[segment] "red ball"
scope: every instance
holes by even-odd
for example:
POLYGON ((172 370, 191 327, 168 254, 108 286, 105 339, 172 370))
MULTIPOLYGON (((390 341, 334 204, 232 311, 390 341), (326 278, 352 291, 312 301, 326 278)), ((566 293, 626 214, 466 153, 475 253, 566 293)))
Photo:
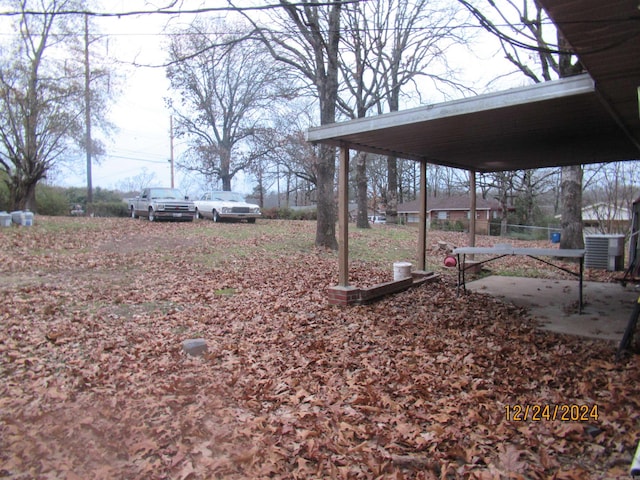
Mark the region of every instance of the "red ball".
POLYGON ((454 267, 457 265, 457 261, 455 257, 450 255, 448 256, 446 256, 444 260, 444 265, 447 267, 454 267))

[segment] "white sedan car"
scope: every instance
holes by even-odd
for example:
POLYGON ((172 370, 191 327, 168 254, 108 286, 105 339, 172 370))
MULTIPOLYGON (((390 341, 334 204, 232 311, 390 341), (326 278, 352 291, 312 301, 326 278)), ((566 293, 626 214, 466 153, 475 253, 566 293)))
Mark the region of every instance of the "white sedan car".
POLYGON ((250 223, 255 223, 255 220, 261 216, 260 207, 255 204, 247 203, 243 195, 237 192, 223 191, 212 191, 205 193, 199 200, 194 200, 196 211, 196 218, 210 218, 215 222, 219 222, 225 219, 238 220, 246 219, 250 223))

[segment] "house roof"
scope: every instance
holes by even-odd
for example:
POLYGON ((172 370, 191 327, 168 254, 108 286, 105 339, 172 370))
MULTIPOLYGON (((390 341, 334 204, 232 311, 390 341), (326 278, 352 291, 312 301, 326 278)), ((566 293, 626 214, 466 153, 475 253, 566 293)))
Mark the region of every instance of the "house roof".
POLYGON ((482 172, 536 168, 640 159, 640 118, 638 110, 638 87, 640 83, 640 15, 635 0, 539 0, 576 52, 589 73, 573 77, 526 87, 308 129, 307 141, 333 145, 482 172))
MULTIPOLYGON (((459 210, 468 211, 470 208, 470 199, 469 195, 455 195, 451 196, 427 197, 427 212, 447 210, 448 211, 459 210)), ((476 210, 501 210, 500 204, 494 200, 488 200, 481 197, 477 197, 476 204, 476 210)), ((398 213, 419 213, 419 200, 409 201, 398 205, 398 213)))
POLYGON ((583 221, 599 221, 604 219, 618 221, 629 221, 632 217, 631 211, 627 208, 623 206, 601 202, 589 205, 582 208, 582 217, 583 221))

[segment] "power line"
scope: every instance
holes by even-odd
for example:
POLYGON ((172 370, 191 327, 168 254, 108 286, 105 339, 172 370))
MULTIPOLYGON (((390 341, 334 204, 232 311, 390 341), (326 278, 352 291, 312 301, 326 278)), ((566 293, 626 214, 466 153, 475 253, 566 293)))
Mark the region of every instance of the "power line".
POLYGON ((277 9, 285 7, 317 7, 343 5, 359 3, 364 0, 337 0, 314 3, 300 2, 281 4, 274 4, 257 6, 241 7, 206 7, 197 9, 179 10, 170 9, 148 10, 144 10, 117 12, 96 12, 88 10, 63 10, 52 12, 41 11, 37 10, 9 11, 0 12, 0 16, 12 16, 33 15, 37 16, 48 15, 84 15, 92 17, 119 17, 155 14, 171 15, 190 14, 198 15, 197 14, 221 12, 250 11, 259 11, 277 9))
MULTIPOLYGON (((616 48, 636 38, 640 32, 635 32, 609 44, 602 46, 594 47, 588 50, 582 50, 578 52, 571 50, 566 50, 559 48, 537 45, 533 45, 507 34, 500 30, 500 26, 492 22, 477 8, 472 5, 466 0, 458 0, 478 21, 483 28, 496 37, 512 46, 526 50, 552 54, 566 54, 573 55, 577 54, 582 55, 600 53, 616 48)), ((571 24, 614 24, 640 21, 640 17, 635 16, 606 19, 588 20, 588 19, 569 22, 558 22, 555 26, 560 27, 571 24)))
POLYGON ((140 162, 152 163, 157 164, 166 164, 168 160, 158 160, 144 159, 133 157, 124 156, 108 154, 108 153, 103 155, 103 157, 108 158, 113 158, 126 160, 130 160, 140 162))

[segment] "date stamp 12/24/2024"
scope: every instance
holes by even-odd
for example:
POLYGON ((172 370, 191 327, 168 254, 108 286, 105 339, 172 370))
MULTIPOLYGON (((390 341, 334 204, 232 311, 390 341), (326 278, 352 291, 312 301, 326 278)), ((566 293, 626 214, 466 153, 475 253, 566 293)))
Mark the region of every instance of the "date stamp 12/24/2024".
POLYGON ((505 417, 507 421, 519 422, 534 421, 551 421, 574 422, 593 422, 598 420, 598 405, 576 404, 516 404, 512 405, 505 405, 505 417))

